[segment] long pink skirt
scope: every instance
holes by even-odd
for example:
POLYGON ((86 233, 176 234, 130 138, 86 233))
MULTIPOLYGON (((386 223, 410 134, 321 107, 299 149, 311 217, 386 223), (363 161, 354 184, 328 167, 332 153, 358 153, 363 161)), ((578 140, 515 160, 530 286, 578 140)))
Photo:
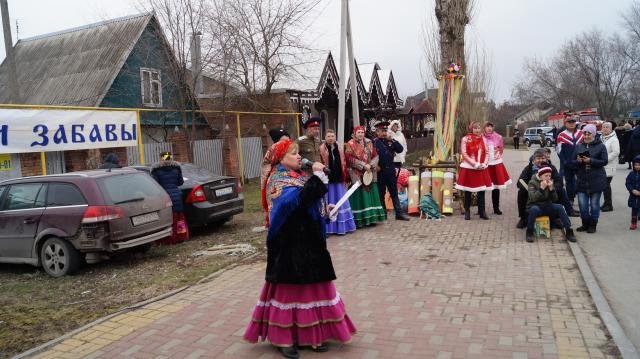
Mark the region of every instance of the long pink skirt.
POLYGON ((255 342, 267 340, 273 345, 278 346, 306 345, 313 346, 318 346, 327 341, 349 342, 356 329, 346 313, 344 304, 332 281, 311 284, 277 284, 265 282, 258 302, 252 314, 252 319, 244 333, 244 339, 250 342, 255 342))

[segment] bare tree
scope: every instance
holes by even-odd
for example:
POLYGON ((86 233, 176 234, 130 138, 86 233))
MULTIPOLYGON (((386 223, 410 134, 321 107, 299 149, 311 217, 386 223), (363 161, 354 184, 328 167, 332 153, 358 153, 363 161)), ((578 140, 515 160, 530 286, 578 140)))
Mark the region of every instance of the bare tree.
POLYGON ((156 35, 160 38, 165 38, 170 48, 168 56, 173 63, 166 67, 163 80, 168 80, 175 88, 177 101, 169 105, 179 111, 181 116, 183 129, 187 130, 187 118, 191 117, 190 139, 194 139, 196 135, 195 123, 197 115, 192 112, 188 114, 186 110, 195 109, 197 101, 193 94, 197 87, 196 82, 202 71, 210 66, 214 59, 214 39, 208 31, 208 11, 209 5, 207 0, 139 0, 139 6, 149 12, 153 12, 161 25, 162 33, 156 35), (198 50, 200 66, 193 66, 192 61, 193 41, 197 35, 201 44, 198 50))
POLYGON ((320 2, 320 0, 256 0, 252 1, 238 0, 214 0, 215 7, 216 26, 227 35, 231 45, 228 72, 231 81, 243 88, 247 96, 260 109, 271 109, 270 94, 276 83, 294 75, 302 75, 298 69, 318 59, 308 56, 315 51, 304 40, 306 19, 320 2))
MULTIPOLYGON (((423 50, 429 74, 425 77, 427 86, 433 86, 452 61, 460 63, 461 67, 461 73, 465 75, 465 80, 461 100, 458 106, 458 128, 465 128, 469 120, 478 120, 482 121, 487 119, 487 102, 493 91, 494 83, 494 76, 491 58, 479 39, 471 41, 465 38, 466 30, 471 23, 476 10, 476 0, 435 0, 434 13, 428 16, 422 28, 423 50)), ((463 135, 463 131, 459 131, 458 136, 463 135)))
POLYGON ((593 30, 579 35, 565 44, 557 56, 546 62, 538 60, 527 60, 525 67, 526 78, 515 87, 514 94, 521 101, 526 101, 530 103, 544 101, 563 108, 577 109, 584 107, 597 107, 602 115, 609 118, 623 110, 624 92, 629 88, 632 72, 639 66, 638 46, 616 34, 608 37, 599 31, 593 30))

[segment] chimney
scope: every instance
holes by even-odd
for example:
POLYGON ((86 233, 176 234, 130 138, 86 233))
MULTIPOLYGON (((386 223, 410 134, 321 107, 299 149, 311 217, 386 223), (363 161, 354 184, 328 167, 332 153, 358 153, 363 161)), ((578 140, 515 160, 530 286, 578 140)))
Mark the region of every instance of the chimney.
POLYGON ((201 32, 197 32, 192 35, 191 48, 191 62, 192 72, 194 77, 194 89, 196 96, 197 96, 203 93, 202 67, 201 50, 201 32))

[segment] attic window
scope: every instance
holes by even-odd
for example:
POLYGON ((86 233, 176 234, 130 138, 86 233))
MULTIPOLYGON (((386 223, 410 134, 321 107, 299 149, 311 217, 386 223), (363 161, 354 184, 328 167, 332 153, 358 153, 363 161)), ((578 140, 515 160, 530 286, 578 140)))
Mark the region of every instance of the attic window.
POLYGON ((141 76, 141 85, 142 105, 149 107, 162 107, 162 90, 160 72, 159 70, 150 68, 140 68, 141 76))

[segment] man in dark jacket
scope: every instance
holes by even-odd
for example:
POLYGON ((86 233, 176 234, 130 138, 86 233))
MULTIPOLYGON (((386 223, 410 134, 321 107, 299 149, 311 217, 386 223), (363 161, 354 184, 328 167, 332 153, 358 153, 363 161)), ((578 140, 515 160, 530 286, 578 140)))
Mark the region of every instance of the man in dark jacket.
POLYGON ((582 131, 577 128, 577 117, 567 117, 564 123, 566 129, 558 134, 556 141, 556 149, 560 162, 560 175, 564 177, 566 189, 570 202, 573 203, 575 196, 575 191, 576 175, 573 169, 567 167, 567 163, 575 159, 575 147, 583 141, 582 131))
POLYGON ((528 199, 528 183, 540 167, 547 166, 552 169, 552 179, 554 183, 554 188, 557 193, 557 200, 556 202, 564 206, 566 212, 567 204, 570 210, 566 213, 570 216, 579 216, 573 210, 566 196, 566 192, 564 188, 562 178, 555 167, 550 162, 546 153, 549 148, 536 150, 531 158, 529 163, 522 171, 519 178, 517 186, 518 186, 517 200, 518 214, 520 219, 517 224, 517 228, 523 228, 527 227, 528 215, 526 211, 526 206, 528 199))
POLYGON ((384 120, 376 124, 376 136, 378 137, 373 140, 373 144, 378 154, 379 158, 378 164, 380 168, 378 175, 378 188, 381 202, 386 214, 385 199, 385 194, 388 189, 394 208, 396 219, 406 221, 410 220, 409 216, 405 213, 400 204, 398 196, 397 185, 396 167, 394 163, 394 158, 397 153, 403 153, 403 146, 397 141, 388 137, 388 128, 389 122, 384 120))
POLYGON ((559 218, 564 226, 566 241, 575 242, 576 238, 571 227, 571 222, 562 205, 555 203, 558 200, 557 193, 554 188, 554 183, 551 177, 552 171, 551 167, 543 166, 538 169, 537 174, 533 176, 528 184, 528 199, 527 203, 528 219, 526 234, 526 242, 534 242, 534 227, 536 218, 545 215, 549 216, 551 220, 559 218))

